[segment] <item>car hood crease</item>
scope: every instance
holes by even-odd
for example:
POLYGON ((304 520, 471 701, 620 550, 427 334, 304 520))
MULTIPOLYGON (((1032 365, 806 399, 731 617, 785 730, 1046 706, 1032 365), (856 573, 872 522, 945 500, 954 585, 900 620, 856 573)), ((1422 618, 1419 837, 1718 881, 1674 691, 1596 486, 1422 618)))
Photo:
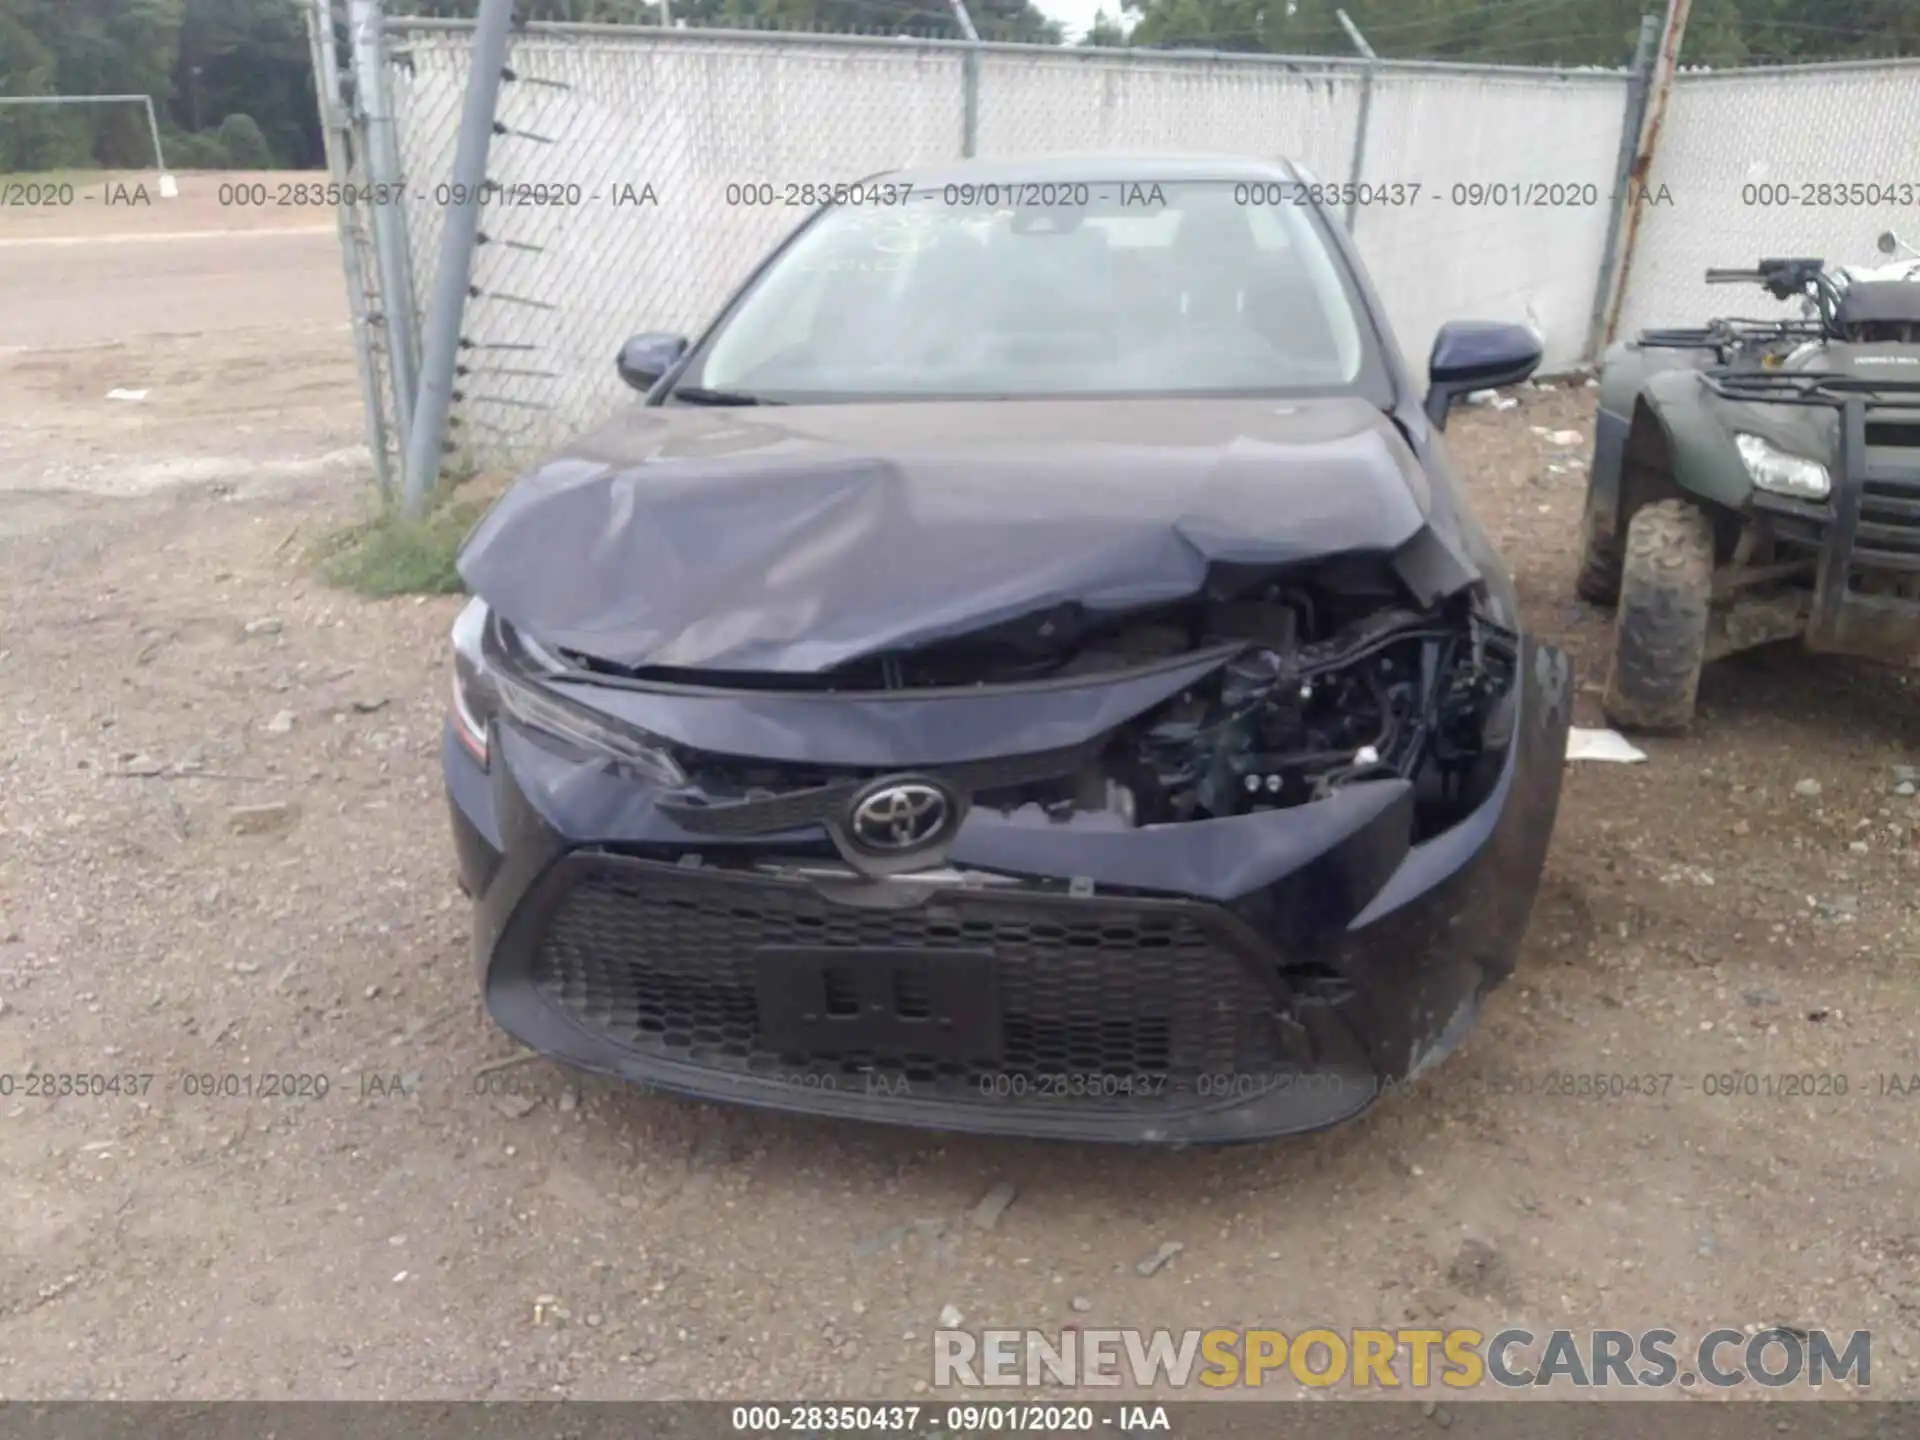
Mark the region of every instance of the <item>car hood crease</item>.
POLYGON ((1116 615, 1199 596, 1214 586, 1323 555, 1396 549, 1421 529, 1433 503, 1417 461, 1385 414, 1358 398, 1274 401, 1037 402, 839 405, 747 413, 652 408, 621 418, 521 480, 478 525, 460 555, 467 587, 534 640, 623 666, 815 674, 863 657, 915 648, 1063 608, 1116 615))

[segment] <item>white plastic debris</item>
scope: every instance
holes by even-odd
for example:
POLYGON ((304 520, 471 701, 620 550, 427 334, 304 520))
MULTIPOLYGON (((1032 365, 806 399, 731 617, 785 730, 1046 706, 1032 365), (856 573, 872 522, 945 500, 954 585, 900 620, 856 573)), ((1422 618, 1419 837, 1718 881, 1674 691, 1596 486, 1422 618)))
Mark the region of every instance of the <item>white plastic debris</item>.
POLYGON ((1498 391, 1493 389, 1482 389, 1470 392, 1466 398, 1468 404, 1478 406, 1489 405, 1498 398, 1498 391))
POLYGON ((177 198, 179 193, 176 178, 170 174, 161 174, 158 179, 158 192, 161 198, 168 199, 177 198))
POLYGON ((107 398, 113 400, 134 402, 143 401, 149 392, 146 388, 137 390, 121 388, 116 388, 108 392, 107 398))
POLYGON ((1517 398, 1509 396, 1496 396, 1490 403, 1490 407, 1498 412, 1517 408, 1520 402, 1517 398))
POLYGON ((1569 732, 1566 758, 1570 761, 1589 760, 1619 763, 1641 763, 1649 757, 1614 730, 1572 727, 1569 732))
POLYGON ((1546 437, 1550 444, 1557 446, 1574 446, 1582 443, 1583 437, 1579 431, 1573 430, 1556 430, 1548 433, 1546 437))

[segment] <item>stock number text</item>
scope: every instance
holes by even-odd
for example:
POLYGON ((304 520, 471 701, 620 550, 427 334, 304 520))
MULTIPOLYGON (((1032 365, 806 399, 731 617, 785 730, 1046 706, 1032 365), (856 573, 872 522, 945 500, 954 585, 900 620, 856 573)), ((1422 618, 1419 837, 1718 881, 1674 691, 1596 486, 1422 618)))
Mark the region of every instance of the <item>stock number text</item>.
POLYGON ((1761 182, 1742 185, 1741 202, 1748 206, 1852 207, 1911 206, 1920 201, 1920 181, 1883 183, 1847 182, 1790 184, 1786 182, 1761 182))

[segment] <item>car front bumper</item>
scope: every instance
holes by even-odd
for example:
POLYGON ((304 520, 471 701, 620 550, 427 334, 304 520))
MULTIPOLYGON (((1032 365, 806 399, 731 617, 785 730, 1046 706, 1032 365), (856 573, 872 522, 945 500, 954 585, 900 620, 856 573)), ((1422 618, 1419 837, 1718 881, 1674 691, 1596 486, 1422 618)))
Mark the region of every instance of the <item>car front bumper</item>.
POLYGON ((1317 804, 1224 820, 1096 832, 972 813, 943 870, 873 882, 850 875, 821 835, 721 839, 682 832, 656 808, 648 785, 589 767, 510 726, 495 726, 488 770, 447 733, 444 759, 462 880, 475 902, 474 958, 490 1015, 523 1044, 564 1062, 669 1094, 958 1131, 1136 1143, 1240 1142, 1335 1125, 1445 1056, 1516 962, 1557 809, 1572 686, 1564 656, 1527 640, 1512 738, 1489 798, 1446 832, 1413 844, 1411 788, 1396 780, 1356 784, 1317 804))

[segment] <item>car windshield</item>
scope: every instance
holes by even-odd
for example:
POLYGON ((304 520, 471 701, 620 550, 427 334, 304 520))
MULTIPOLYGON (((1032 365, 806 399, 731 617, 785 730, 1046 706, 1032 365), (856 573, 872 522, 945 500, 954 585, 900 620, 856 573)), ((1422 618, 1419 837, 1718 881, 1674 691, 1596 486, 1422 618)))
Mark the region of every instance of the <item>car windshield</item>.
POLYGON ((1356 383, 1368 356, 1353 294, 1311 211, 1291 185, 1230 183, 964 184, 916 189, 903 202, 881 182, 872 203, 844 205, 822 214, 763 272, 684 375, 688 386, 787 401, 875 398, 1264 393, 1346 388, 1356 383))

